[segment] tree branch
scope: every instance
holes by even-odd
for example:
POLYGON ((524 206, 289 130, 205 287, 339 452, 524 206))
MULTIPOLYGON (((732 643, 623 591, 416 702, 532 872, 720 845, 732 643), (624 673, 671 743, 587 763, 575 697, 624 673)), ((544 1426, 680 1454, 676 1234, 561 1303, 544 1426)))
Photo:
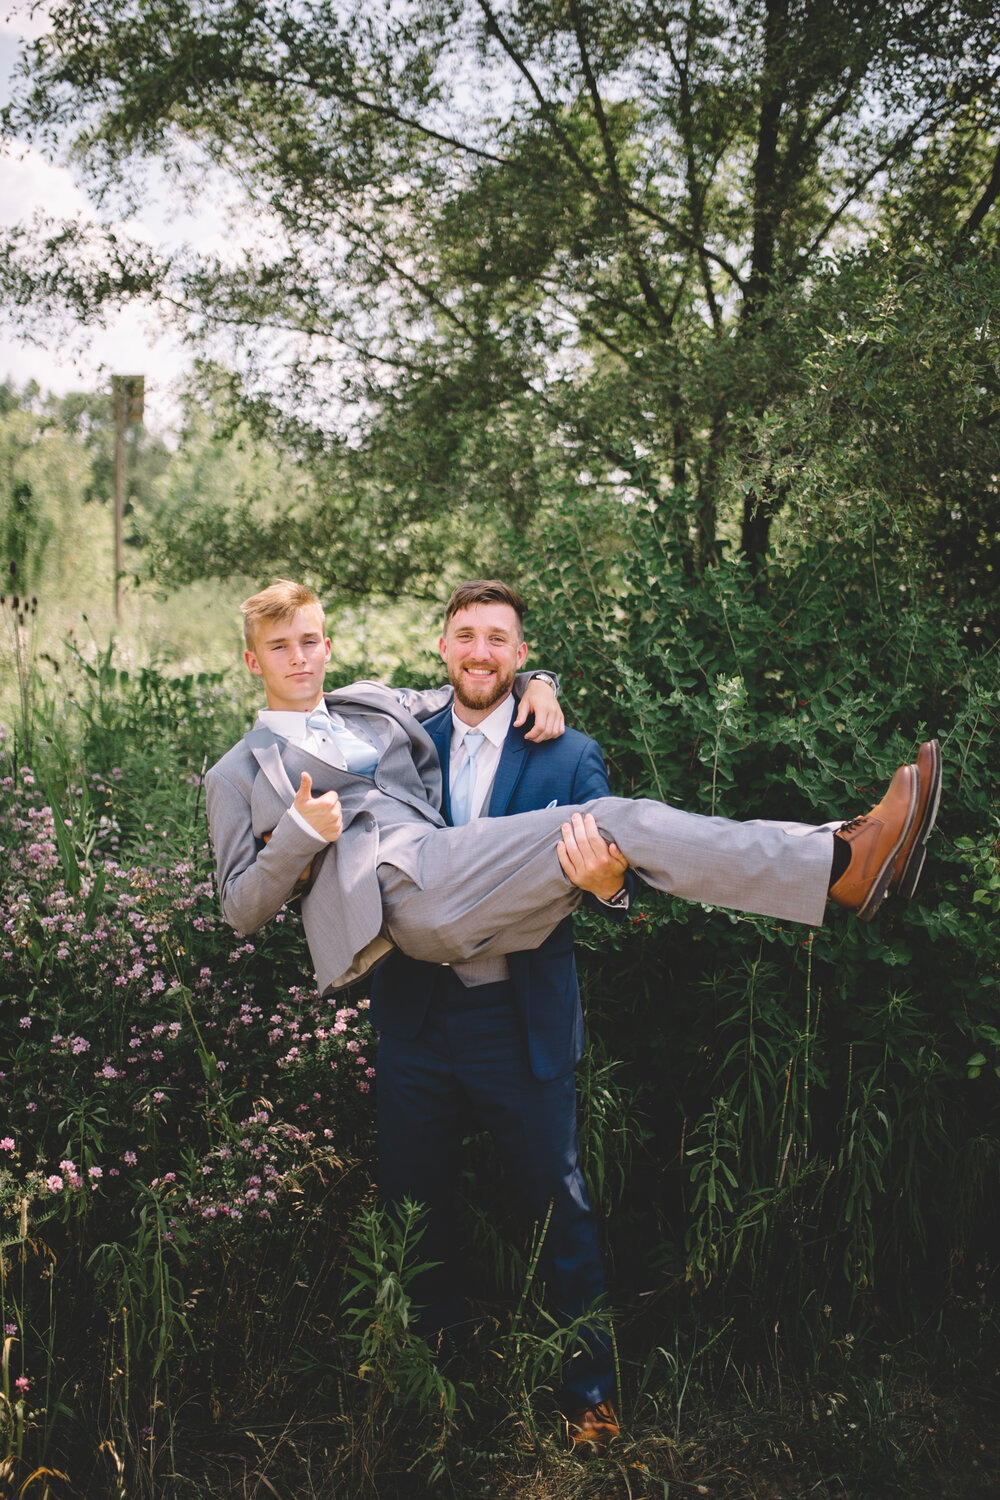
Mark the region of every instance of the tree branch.
POLYGON ((996 202, 1000 193, 1000 144, 999 143, 994 157, 991 175, 977 203, 957 234, 961 241, 969 239, 979 227, 986 215, 996 202))

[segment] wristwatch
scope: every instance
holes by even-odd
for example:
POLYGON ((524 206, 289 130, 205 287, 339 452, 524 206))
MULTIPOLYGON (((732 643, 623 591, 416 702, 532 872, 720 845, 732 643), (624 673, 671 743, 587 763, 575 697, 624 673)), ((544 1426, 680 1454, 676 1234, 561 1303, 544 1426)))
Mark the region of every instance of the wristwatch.
POLYGON ((608 907, 614 910, 627 910, 630 903, 630 895, 627 886, 623 886, 614 896, 605 900, 603 904, 608 907))
POLYGON ((545 672, 540 671, 532 673, 532 680, 537 680, 547 684, 552 688, 554 692, 558 692, 556 681, 551 675, 545 672))

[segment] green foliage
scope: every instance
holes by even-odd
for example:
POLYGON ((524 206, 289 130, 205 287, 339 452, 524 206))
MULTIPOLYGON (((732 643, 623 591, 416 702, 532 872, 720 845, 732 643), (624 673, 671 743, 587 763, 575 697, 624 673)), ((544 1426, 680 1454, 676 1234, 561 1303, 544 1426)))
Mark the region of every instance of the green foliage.
MULTIPOLYGON (((29 387, 0 386, 0 529, 7 537, 4 590, 0 593, 0 715, 10 716, 30 761, 29 735, 54 713, 75 722, 77 709, 91 716, 84 754, 103 764, 124 764, 131 741, 148 741, 141 709, 145 689, 158 701, 155 724, 169 738, 171 708, 187 723, 182 704, 167 704, 175 679, 197 680, 204 689, 197 716, 210 725, 206 748, 222 744, 227 728, 211 729, 221 672, 239 660, 239 600, 282 573, 304 577, 326 595, 337 670, 360 676, 392 676, 407 683, 428 670, 427 641, 438 623, 439 587, 435 578, 431 611, 405 598, 369 596, 362 535, 368 523, 345 494, 343 538, 359 569, 329 585, 322 516, 317 509, 318 459, 308 469, 251 430, 217 366, 205 366, 183 399, 183 421, 172 449, 148 434, 130 442, 126 460, 126 585, 121 619, 113 616, 110 492, 113 433, 108 397, 80 392, 57 398, 29 387), (112 692, 103 710, 99 703, 114 678, 133 674, 133 692, 122 721, 112 692), (22 502, 6 504, 3 487, 4 469, 22 502), (80 674, 88 681, 83 700, 66 708, 66 692, 78 699, 80 674), (114 733, 120 728, 120 749, 99 742, 114 733)), ((440 562, 438 533, 431 527, 422 540, 428 572, 440 562)), ((392 519, 384 512, 376 519, 379 534, 386 534, 392 519)), ((241 727, 231 714, 233 739, 241 727)))
POLYGON ((241 1399, 236 1349, 263 1348, 259 1369, 288 1360, 305 1265, 323 1283, 313 1238, 354 1195, 346 1165, 366 1143, 373 1038, 359 1006, 313 1006, 297 922, 277 923, 262 945, 234 939, 218 918, 199 787, 205 737, 185 743, 183 723, 211 719, 211 683, 115 670, 109 658, 81 681, 79 720, 66 716, 54 737, 39 727, 39 779, 4 753, 0 821, 3 849, 0 1015, 6 1106, 0 1153, 0 1295, 13 1452, 70 1459, 89 1427, 110 1456, 123 1495, 170 1469, 176 1415, 194 1371, 206 1365, 241 1399), (112 758, 108 774, 81 770, 70 729, 79 726, 91 753, 112 758), (226 1277, 225 1267, 241 1261, 244 1227, 271 1251, 245 1256, 249 1275, 226 1277))
MULTIPOLYGON (((994 418, 1000 387, 995 331, 1000 317, 1000 257, 989 255, 958 263, 926 257, 888 263, 881 249, 848 260, 815 287, 808 313, 820 339, 798 368, 795 386, 758 427, 758 460, 790 497, 778 534, 785 556, 825 535, 870 548, 880 569, 888 564, 895 584, 937 594, 945 606, 953 604, 988 646, 1000 629, 1000 526, 997 519, 997 473, 1000 468, 1000 443, 994 418)), ((786 338, 796 342, 804 310, 779 309, 786 338)), ((752 484, 752 475, 734 475, 735 483, 752 484)))
POLYGON ((223 753, 242 734, 248 711, 232 694, 223 672, 176 673, 154 664, 133 669, 120 665, 113 641, 102 652, 89 656, 71 647, 68 665, 77 678, 58 705, 67 738, 80 747, 85 763, 118 768, 116 779, 123 784, 123 799, 135 791, 135 816, 155 811, 155 791, 151 795, 148 783, 166 783, 172 772, 190 785, 190 767, 202 768, 223 753))
MULTIPOLYGON (((867 807, 897 762, 935 728, 945 744, 945 799, 917 899, 863 927, 836 914, 813 934, 642 894, 625 933, 580 921, 591 1044, 579 1077, 581 1134, 591 1192, 605 1219, 625 1395, 636 1431, 684 1436, 715 1407, 726 1379, 760 1384, 760 1351, 782 1330, 775 1369, 797 1362, 835 1452, 839 1426, 861 1421, 877 1454, 907 1440, 897 1384, 862 1360, 872 1318, 904 1330, 940 1307, 941 1287, 970 1309, 991 1281, 1000 1124, 995 763, 1000 696, 995 659, 908 557, 874 556, 864 538, 812 553, 800 539, 764 582, 733 561, 689 580, 653 512, 624 508, 626 544, 581 500, 564 526, 521 539, 539 568, 529 629, 534 656, 561 668, 566 702, 606 744, 616 787, 656 791, 707 814, 839 816, 867 807), (855 1340, 856 1372, 840 1369, 855 1340)), ((486 1164, 472 1157, 489 1231, 473 1236, 473 1256, 498 1268, 509 1304, 480 1307, 481 1325, 446 1366, 414 1333, 408 1284, 420 1253, 415 1212, 397 1224, 364 1207, 370 1188, 372 1038, 362 1005, 316 1003, 294 913, 245 944, 221 929, 215 911, 199 781, 202 764, 241 732, 247 707, 218 676, 122 665, 111 651, 74 663, 57 724, 45 703, 36 711, 36 770, 3 781, 3 981, 0 1004, 10 1137, 0 1174, 4 1278, 6 1440, 14 1453, 79 1472, 99 1439, 116 1457, 107 1493, 157 1493, 212 1441, 191 1413, 238 1433, 288 1410, 310 1426, 311 1469, 373 1494, 516 1471, 524 1459, 559 1466, 545 1410, 574 1336, 536 1295, 538 1234, 523 1260, 499 1244, 486 1164)), ((640 1459, 666 1482, 691 1469, 658 1438, 640 1459)), ((991 1331, 984 1316, 967 1335, 974 1351, 991 1331)))
MULTIPOLYGON (((218 486, 224 482, 224 455, 211 452, 196 466, 201 434, 196 433, 174 454, 145 430, 128 439, 125 472, 125 588, 121 619, 114 616, 113 476, 114 429, 108 396, 79 392, 59 397, 6 385, 0 403, 0 538, 7 538, 1 557, 4 572, 3 609, 31 616, 20 622, 5 617, 0 628, 0 715, 11 715, 15 688, 20 698, 37 680, 39 704, 60 692, 59 674, 74 655, 105 651, 114 636, 119 659, 185 663, 189 668, 219 669, 235 656, 233 624, 244 589, 239 575, 212 589, 195 586, 167 600, 160 585, 149 580, 153 527, 180 534, 182 517, 198 509, 198 484, 209 491, 208 476, 216 472, 218 486)), ((15 723, 23 739, 35 717, 22 702, 15 723)))
MULTIPOLYGON (((894 769, 934 732, 944 743, 945 796, 916 900, 889 903, 867 928, 835 913, 813 934, 642 893, 624 930, 579 920, 591 1041, 578 1081, 586 1174, 605 1223, 625 1384, 650 1484, 700 1480, 684 1438, 723 1404, 765 1474, 777 1439, 865 1485, 860 1429, 878 1475, 916 1495, 931 1438, 920 1393, 945 1376, 990 1394, 1000 1122, 1000 820, 996 775, 1000 713, 996 587, 996 268, 991 255, 856 254, 758 302, 759 331, 710 352, 694 341, 641 346, 658 370, 634 384, 606 357, 544 389, 549 430, 537 421, 538 388, 510 371, 544 364, 538 306, 504 276, 505 201, 483 165, 478 204, 497 213, 481 246, 457 237, 449 253, 495 297, 518 307, 517 341, 483 340, 470 379, 448 383, 444 431, 436 378, 402 376, 384 451, 367 474, 299 426, 296 450, 343 483, 327 512, 305 470, 287 468, 214 397, 193 410, 176 462, 155 481, 146 513, 166 537, 193 489, 211 497, 210 519, 179 532, 178 555, 220 533, 219 556, 238 562, 252 502, 257 538, 323 587, 342 564, 324 540, 331 512, 342 528, 347 592, 415 576, 440 599, 446 574, 480 559, 517 577, 531 597, 531 659, 559 668, 569 715, 602 742, 616 791, 651 793, 708 815, 839 820, 871 807, 894 769), (769 553, 744 561, 734 546, 753 507, 768 510, 769 553), (669 466, 682 427, 664 394, 684 353, 685 463, 669 466), (886 1364, 891 1339, 925 1350, 912 1385, 886 1364), (666 411, 670 433, 641 450, 666 411)), ((182 1469, 177 1434, 204 1449, 214 1420, 232 1434, 291 1411, 315 1442, 310 1469, 374 1492, 419 1483, 572 1486, 539 1417, 571 1336, 537 1299, 533 1256, 511 1249, 489 1190, 492 1167, 472 1148, 473 1256, 487 1290, 477 1336, 445 1367, 412 1334, 408 1288, 415 1224, 390 1225, 368 1210, 373 1041, 362 1004, 316 1007, 294 912, 246 945, 220 929, 210 888, 200 771, 249 721, 250 702, 216 671, 158 656, 143 666, 122 646, 66 649, 58 699, 25 654, 18 736, 6 744, 0 1034, 14 1150, 0 1156, 4 1259, 3 1441, 16 1452, 89 1461, 95 1433, 118 1456, 117 1491, 154 1492, 182 1469), (492 1307, 497 1282, 516 1309, 492 1307)), ((511 248, 534 275, 573 221, 608 317, 624 263, 606 248, 616 226, 553 171, 550 198, 568 220, 524 223, 511 248)), ((401 600, 391 618, 377 599, 332 621, 337 662, 395 668, 435 626, 401 600)), ((601 137, 579 108, 552 124, 591 168, 601 137)), ((939 150, 965 152, 966 187, 981 160, 969 136, 939 150)), ((955 1447, 935 1437, 936 1473, 955 1472, 955 1447)), ((902 201, 885 212, 900 243, 911 233, 902 201)), ((805 189, 790 223, 788 255, 809 214, 805 189)), ((747 1452, 716 1431, 714 1445, 746 1470, 747 1452)), ((938 214, 924 204, 943 238, 961 183, 938 214)), ((613 144, 632 129, 624 107, 607 124, 613 144)), ((231 653, 228 622, 201 635, 231 653)), ((616 337, 637 320, 622 292, 616 337)), ((719 110, 745 104, 735 78, 719 110)), ((289 1457, 290 1493, 309 1485, 289 1457)), ((428 78, 412 55, 415 98, 428 78)))
POLYGON ((945 784, 940 821, 915 902, 888 905, 869 928, 832 913, 824 927, 808 934, 770 921, 711 912, 645 892, 622 941, 585 940, 591 1025, 650 1101, 654 1163, 646 1168, 669 1233, 685 1237, 684 1261, 668 1241, 663 1267, 754 1320, 779 1307, 786 1326, 808 1318, 810 1304, 918 1299, 952 1268, 973 1265, 988 1239, 992 1212, 988 1190, 1000 1104, 994 1069, 1000 971, 996 924, 989 921, 998 866, 995 764, 1000 732, 1000 668, 979 627, 978 600, 963 615, 924 572, 921 537, 881 544, 887 526, 876 510, 866 532, 812 546, 801 530, 762 580, 735 559, 690 580, 655 511, 622 506, 620 544, 600 564, 604 518, 581 495, 569 523, 528 537, 524 556, 539 559, 529 629, 536 658, 559 664, 567 703, 606 750, 614 789, 654 794, 692 810, 735 817, 847 818, 874 805, 896 765, 913 758, 918 741, 936 732, 944 745, 945 784))
POLYGON ((600 1037, 590 1036, 577 1072, 579 1097, 578 1130, 581 1156, 589 1200, 605 1226, 627 1199, 629 1178, 636 1154, 647 1138, 645 1116, 641 1104, 628 1080, 625 1059, 610 1054, 600 1037))
MULTIPOLYGON (((8 399, 0 415, 0 544, 3 557, 16 563, 21 591, 57 599, 69 589, 91 599, 111 570, 111 517, 115 434, 110 396, 78 392, 62 397, 44 396, 31 386, 19 391, 8 386, 8 399), (91 507, 99 507, 106 513, 99 519, 91 507)), ((168 461, 164 444, 143 429, 129 441, 125 506, 127 544, 135 548, 158 480, 168 461)))
POLYGON ((461 1415, 468 1412, 468 1389, 459 1387, 443 1373, 428 1343, 413 1326, 408 1282, 427 1267, 418 1260, 424 1210, 407 1200, 395 1216, 371 1207, 362 1211, 350 1237, 342 1303, 345 1310, 344 1346, 350 1360, 345 1395, 345 1417, 350 1425, 354 1480, 364 1493, 378 1494, 386 1476, 423 1469, 430 1484, 447 1472, 449 1443, 461 1415))
MULTIPOLYGON (((485 572, 497 553, 497 529, 520 528, 581 481, 613 513, 618 492, 661 507, 663 527, 689 570, 713 563, 735 540, 759 570, 777 518, 794 517, 802 435, 815 414, 844 431, 840 408, 874 394, 862 439, 894 402, 916 414, 941 387, 950 411, 973 391, 965 359, 949 358, 955 326, 984 330, 973 366, 988 367, 993 343, 974 305, 992 271, 999 176, 992 168, 998 122, 995 6, 980 0, 923 10, 891 0, 724 4, 496 7, 437 0, 419 7, 326 0, 302 10, 240 0, 59 0, 44 35, 26 47, 4 130, 53 151, 67 143, 103 214, 102 225, 18 227, 0 260, 0 287, 26 318, 58 301, 95 319, 133 294, 185 309, 193 339, 229 349, 240 404, 257 430, 275 430, 312 473, 277 519, 261 506, 212 505, 212 526, 186 525, 177 564, 215 577, 236 565, 256 576, 267 564, 314 572, 349 595, 430 593, 440 572, 485 572), (151 160, 193 198, 215 180, 251 226, 235 253, 155 255, 124 240, 120 225, 157 179, 151 160), (967 307, 937 303, 923 328, 919 289, 899 316, 884 282, 915 286, 929 266, 969 270, 967 307), (888 311, 886 339, 859 309, 888 311)), ((917 507, 962 539, 990 523, 980 492, 956 508, 967 444, 960 435, 940 472, 921 473, 917 507)))

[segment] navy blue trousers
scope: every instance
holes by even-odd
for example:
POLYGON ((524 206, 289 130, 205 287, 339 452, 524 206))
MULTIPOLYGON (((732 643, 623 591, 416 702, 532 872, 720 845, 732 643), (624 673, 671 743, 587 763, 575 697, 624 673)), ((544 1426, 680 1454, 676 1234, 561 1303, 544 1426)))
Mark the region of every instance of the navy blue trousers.
MULTIPOLYGON (((380 1192, 387 1205, 409 1197, 426 1205, 429 1211, 417 1258, 442 1263, 419 1277, 412 1291, 422 1310, 420 1327, 430 1334, 456 1325, 463 1316, 453 1220, 459 1148, 470 1112, 489 1130, 526 1215, 540 1226, 553 1203, 539 1265, 555 1313, 570 1323, 604 1296, 604 1278, 596 1227, 579 1164, 574 1074, 540 1082, 530 1070, 509 984, 493 984, 468 990, 446 968, 419 1034, 409 1041, 381 1034, 377 1070, 380 1192)), ((586 1328, 565 1369, 565 1395, 591 1405, 610 1398, 614 1384, 608 1335, 598 1328, 586 1328)))

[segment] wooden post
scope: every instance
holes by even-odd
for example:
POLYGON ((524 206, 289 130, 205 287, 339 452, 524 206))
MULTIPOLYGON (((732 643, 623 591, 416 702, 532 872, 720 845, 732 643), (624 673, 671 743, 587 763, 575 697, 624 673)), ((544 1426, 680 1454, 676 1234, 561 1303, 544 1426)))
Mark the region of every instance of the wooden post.
POLYGON ((116 624, 120 624, 122 612, 123 541, 125 489, 125 434, 127 426, 142 423, 144 407, 144 376, 113 376, 112 388, 115 429, 114 492, 114 607, 116 624))
POLYGON ((114 485, 114 551, 113 568, 114 590, 114 610, 116 625, 121 623, 121 579, 123 568, 124 469, 124 437, 125 433, 127 400, 121 379, 114 377, 112 382, 115 431, 114 485))

